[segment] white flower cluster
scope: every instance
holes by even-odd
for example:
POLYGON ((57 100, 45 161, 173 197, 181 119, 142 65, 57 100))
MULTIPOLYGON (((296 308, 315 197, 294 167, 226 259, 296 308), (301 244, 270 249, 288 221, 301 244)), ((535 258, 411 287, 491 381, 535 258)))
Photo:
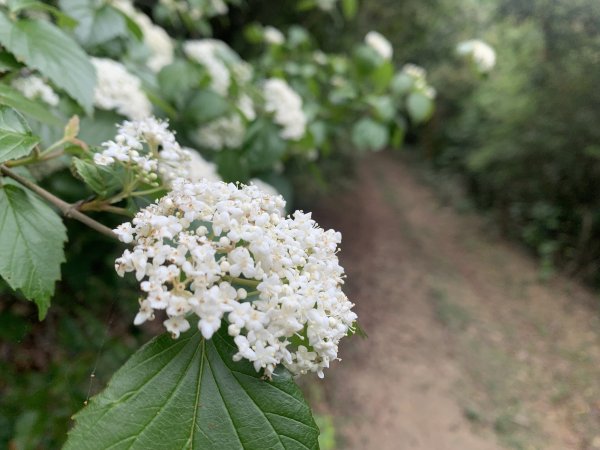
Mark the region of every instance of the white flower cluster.
POLYGON ((56 106, 59 102, 59 97, 49 85, 41 78, 35 75, 29 75, 14 79, 11 83, 12 86, 23 94, 28 99, 39 99, 51 106, 56 106))
POLYGON ((435 98, 436 94, 436 89, 429 85, 426 78, 427 74, 425 69, 417 65, 410 63, 406 63, 402 68, 401 73, 406 75, 411 79, 413 84, 412 88, 423 93, 426 96, 431 99, 435 98))
POLYGON ((213 39, 204 39, 202 40, 192 40, 184 43, 184 52, 188 57, 205 67, 211 79, 211 87, 214 91, 223 96, 227 95, 231 82, 231 75, 227 66, 220 56, 219 53, 225 44, 223 42, 213 39))
POLYGON ((384 59, 387 60, 391 59, 393 55, 393 48, 390 42, 381 34, 375 31, 369 31, 365 37, 365 43, 370 47, 384 59))
POLYGON ((274 113, 274 122, 283 127, 281 133, 281 138, 288 140, 298 140, 302 138, 306 131, 307 119, 302 108, 302 99, 284 80, 277 78, 272 78, 267 80, 264 84, 263 90, 266 103, 265 106, 267 112, 274 113))
POLYGON ((128 72, 126 68, 120 63, 110 59, 93 57, 91 60, 96 70, 97 76, 97 82, 94 94, 94 104, 101 109, 108 110, 115 110, 120 114, 130 119, 141 119, 150 116, 152 112, 152 105, 141 88, 141 83, 140 79, 128 72))
POLYGON ((116 0, 114 6, 131 18, 140 28, 143 34, 144 43, 151 53, 146 63, 149 68, 154 72, 158 72, 165 66, 173 62, 174 48, 173 42, 167 32, 162 28, 154 24, 148 16, 135 8, 130 0, 116 0))
POLYGON ((285 41, 285 37, 282 32, 278 29, 272 26, 265 26, 263 32, 263 37, 265 41, 269 44, 274 45, 282 45, 285 41))
POLYGON ((476 39, 469 40, 459 43, 456 50, 459 55, 470 58, 475 64, 478 70, 483 73, 486 73, 492 70, 496 63, 496 52, 492 47, 483 41, 476 39))
POLYGON ((174 134, 169 130, 167 122, 159 120, 153 117, 149 117, 144 119, 135 121, 125 121, 118 128, 118 133, 114 140, 108 141, 102 144, 103 151, 94 154, 94 163, 101 166, 108 166, 120 162, 139 172, 141 179, 148 182, 155 182, 160 175, 163 181, 169 181, 179 177, 191 178, 190 152, 182 149, 176 140, 174 134))
POLYGON ((323 11, 332 11, 335 7, 337 3, 337 0, 317 0, 316 4, 319 9, 323 11))
POLYGON ((189 157, 187 174, 184 177, 190 181, 195 182, 203 180, 216 181, 222 181, 218 173, 216 164, 205 160, 196 150, 188 148, 184 148, 183 151, 188 153, 189 157))
POLYGON ((194 134, 193 138, 195 143, 202 147, 217 151, 227 148, 234 149, 239 148, 242 144, 245 136, 246 130, 244 123, 239 115, 235 114, 234 115, 218 118, 199 128, 194 134))
POLYGON ((219 15, 223 15, 227 13, 229 9, 227 3, 223 0, 209 0, 201 2, 199 6, 195 1, 193 5, 189 2, 184 0, 159 0, 159 3, 167 8, 167 10, 173 13, 188 14, 192 20, 199 20, 205 18, 210 18, 219 15))
POLYGON ((121 277, 127 272, 135 272, 144 296, 134 323, 139 324, 155 318, 155 310, 165 310, 167 318, 163 325, 176 338, 191 327, 189 319, 197 315, 199 331, 209 340, 224 322, 238 349, 233 360, 248 359, 258 372, 263 368, 266 376, 271 376, 277 364, 282 363, 295 374, 315 372, 322 377, 324 368, 337 359, 338 343, 352 328, 357 316, 352 310, 353 305, 341 290, 345 275, 336 255, 341 236, 337 231, 320 229, 310 215, 297 211, 293 216, 283 217, 279 211, 285 203, 282 197, 265 194, 256 187, 205 181, 193 183, 180 179, 175 181, 171 193, 139 212, 131 223, 122 224, 115 231, 123 242, 135 244, 132 250, 127 250, 116 261, 116 270, 121 277))

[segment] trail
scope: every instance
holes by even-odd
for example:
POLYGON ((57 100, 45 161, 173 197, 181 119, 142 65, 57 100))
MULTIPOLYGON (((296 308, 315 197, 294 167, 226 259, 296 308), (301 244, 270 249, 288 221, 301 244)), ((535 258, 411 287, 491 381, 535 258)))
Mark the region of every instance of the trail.
POLYGON ((364 160, 354 189, 323 202, 314 213, 321 225, 341 230, 344 238, 341 257, 348 275, 347 292, 356 304, 359 319, 370 338, 346 340, 341 349, 342 363, 335 364, 326 376, 320 410, 333 416, 336 426, 338 449, 383 450, 425 449, 430 450, 481 450, 507 448, 540 449, 600 449, 600 315, 597 298, 578 284, 559 276, 548 282, 540 282, 537 262, 517 247, 493 235, 485 221, 473 214, 459 214, 452 206, 443 206, 431 187, 403 162, 391 154, 378 154, 364 160))

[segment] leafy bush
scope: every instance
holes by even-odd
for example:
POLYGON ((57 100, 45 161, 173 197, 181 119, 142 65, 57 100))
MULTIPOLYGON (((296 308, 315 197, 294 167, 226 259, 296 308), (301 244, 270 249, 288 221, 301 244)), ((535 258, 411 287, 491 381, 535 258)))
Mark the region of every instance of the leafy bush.
MULTIPOLYGON (((17 448, 55 447, 63 443, 75 405, 86 405, 77 415, 65 448, 105 448, 127 444, 131 448, 274 448, 318 448, 318 428, 292 377, 311 372, 321 375, 337 357, 339 340, 360 331, 351 304, 342 291, 344 275, 336 255, 339 233, 320 229, 307 213, 285 214, 285 202, 278 192, 291 196, 291 179, 298 173, 317 173, 326 163, 401 144, 408 126, 425 122, 433 112, 434 93, 421 69, 409 65, 397 69, 392 60, 393 46, 375 31, 345 54, 325 53, 304 27, 292 23, 285 32, 253 22, 244 32, 257 55, 246 61, 224 41, 206 37, 214 28, 223 33, 229 8, 239 2, 209 1, 160 2, 144 12, 129 1, 61 0, 57 3, 0 1, 0 232, 2 295, 7 299, 0 308, 7 344, 2 351, 17 362, 2 358, 3 377, 0 443, 17 448), (91 367, 102 383, 147 336, 130 328, 131 318, 136 326, 159 317, 169 333, 147 342, 115 373, 106 390, 89 400, 94 382, 86 389, 83 374, 91 367), (138 283, 118 282, 107 269, 113 265, 120 276, 133 271, 138 283), (41 324, 31 325, 31 311, 21 297, 35 303, 41 324), (104 319, 117 323, 109 334, 104 319), (41 339, 46 342, 37 354, 34 349, 41 339), (131 309, 139 297, 137 316, 131 309)), ((299 8, 337 11, 335 2, 303 2, 299 8)), ((348 18, 355 14, 356 2, 344 1, 339 7, 348 18)), ((159 332, 159 327, 148 325, 146 331, 159 332)))

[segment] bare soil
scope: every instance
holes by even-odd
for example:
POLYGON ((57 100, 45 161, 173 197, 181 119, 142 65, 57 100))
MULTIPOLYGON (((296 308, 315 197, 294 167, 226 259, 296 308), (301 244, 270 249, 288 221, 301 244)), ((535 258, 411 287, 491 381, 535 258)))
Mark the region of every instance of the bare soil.
POLYGON ((432 187, 396 155, 376 154, 364 161, 353 189, 326 200, 314 212, 320 224, 343 232, 341 259, 348 275, 347 292, 356 304, 359 320, 369 337, 347 339, 341 350, 342 363, 334 364, 323 381, 309 385, 309 392, 317 392, 318 411, 333 416, 338 449, 384 450, 423 449, 431 450, 538 449, 600 449, 600 317, 598 297, 577 283, 562 276, 541 282, 536 260, 515 245, 499 237, 490 223, 473 213, 461 214, 451 205, 443 205, 432 187))

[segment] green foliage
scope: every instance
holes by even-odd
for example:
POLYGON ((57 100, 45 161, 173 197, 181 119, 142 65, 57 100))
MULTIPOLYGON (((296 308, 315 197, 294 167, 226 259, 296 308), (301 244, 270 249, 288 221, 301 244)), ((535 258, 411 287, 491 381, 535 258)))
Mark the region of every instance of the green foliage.
POLYGON ((89 404, 75 416, 76 423, 64 448, 86 450, 127 447, 132 449, 165 448, 216 449, 317 449, 318 429, 306 404, 288 372, 280 368, 274 373, 272 381, 263 381, 249 362, 232 362, 232 356, 237 350, 226 331, 221 330, 211 340, 205 341, 197 330, 175 341, 167 335, 162 335, 144 346, 116 373, 105 391, 92 399, 89 404), (130 414, 135 410, 135 420, 130 414))
POLYGON ((63 121, 47 108, 38 102, 30 100, 23 96, 22 94, 8 86, 0 84, 0 103, 11 107, 25 115, 33 119, 46 124, 54 126, 58 126, 62 125, 63 121))
POLYGON ((387 127, 369 118, 364 118, 355 124, 352 133, 352 140, 355 146, 362 150, 372 150, 374 151, 381 150, 387 146, 389 141, 389 131, 387 127))
POLYGON ((125 16, 108 4, 91 0, 60 0, 60 5, 62 9, 69 12, 69 14, 77 20, 77 27, 73 30, 79 42, 86 47, 90 47, 107 42, 114 38, 125 35, 127 31, 125 16))
POLYGON ((0 163, 13 159, 17 159, 30 153, 33 148, 39 141, 38 137, 33 136, 28 125, 22 117, 15 111, 9 107, 0 106, 0 163))
POLYGON ((5 250, 0 261, 0 275, 14 290, 18 289, 29 299, 37 303, 40 319, 44 318, 50 304, 50 299, 54 293, 56 280, 60 279, 60 266, 65 261, 63 245, 67 238, 65 228, 57 214, 36 196, 12 184, 4 184, 0 190, 0 246, 5 250))
POLYGON ((71 38, 58 28, 47 21, 26 19, 12 20, 0 11, 0 43, 4 46, 19 59, 23 61, 29 66, 38 70, 67 92, 73 98, 89 113, 92 109, 93 99, 93 91, 96 77, 94 69, 85 53, 71 38))

